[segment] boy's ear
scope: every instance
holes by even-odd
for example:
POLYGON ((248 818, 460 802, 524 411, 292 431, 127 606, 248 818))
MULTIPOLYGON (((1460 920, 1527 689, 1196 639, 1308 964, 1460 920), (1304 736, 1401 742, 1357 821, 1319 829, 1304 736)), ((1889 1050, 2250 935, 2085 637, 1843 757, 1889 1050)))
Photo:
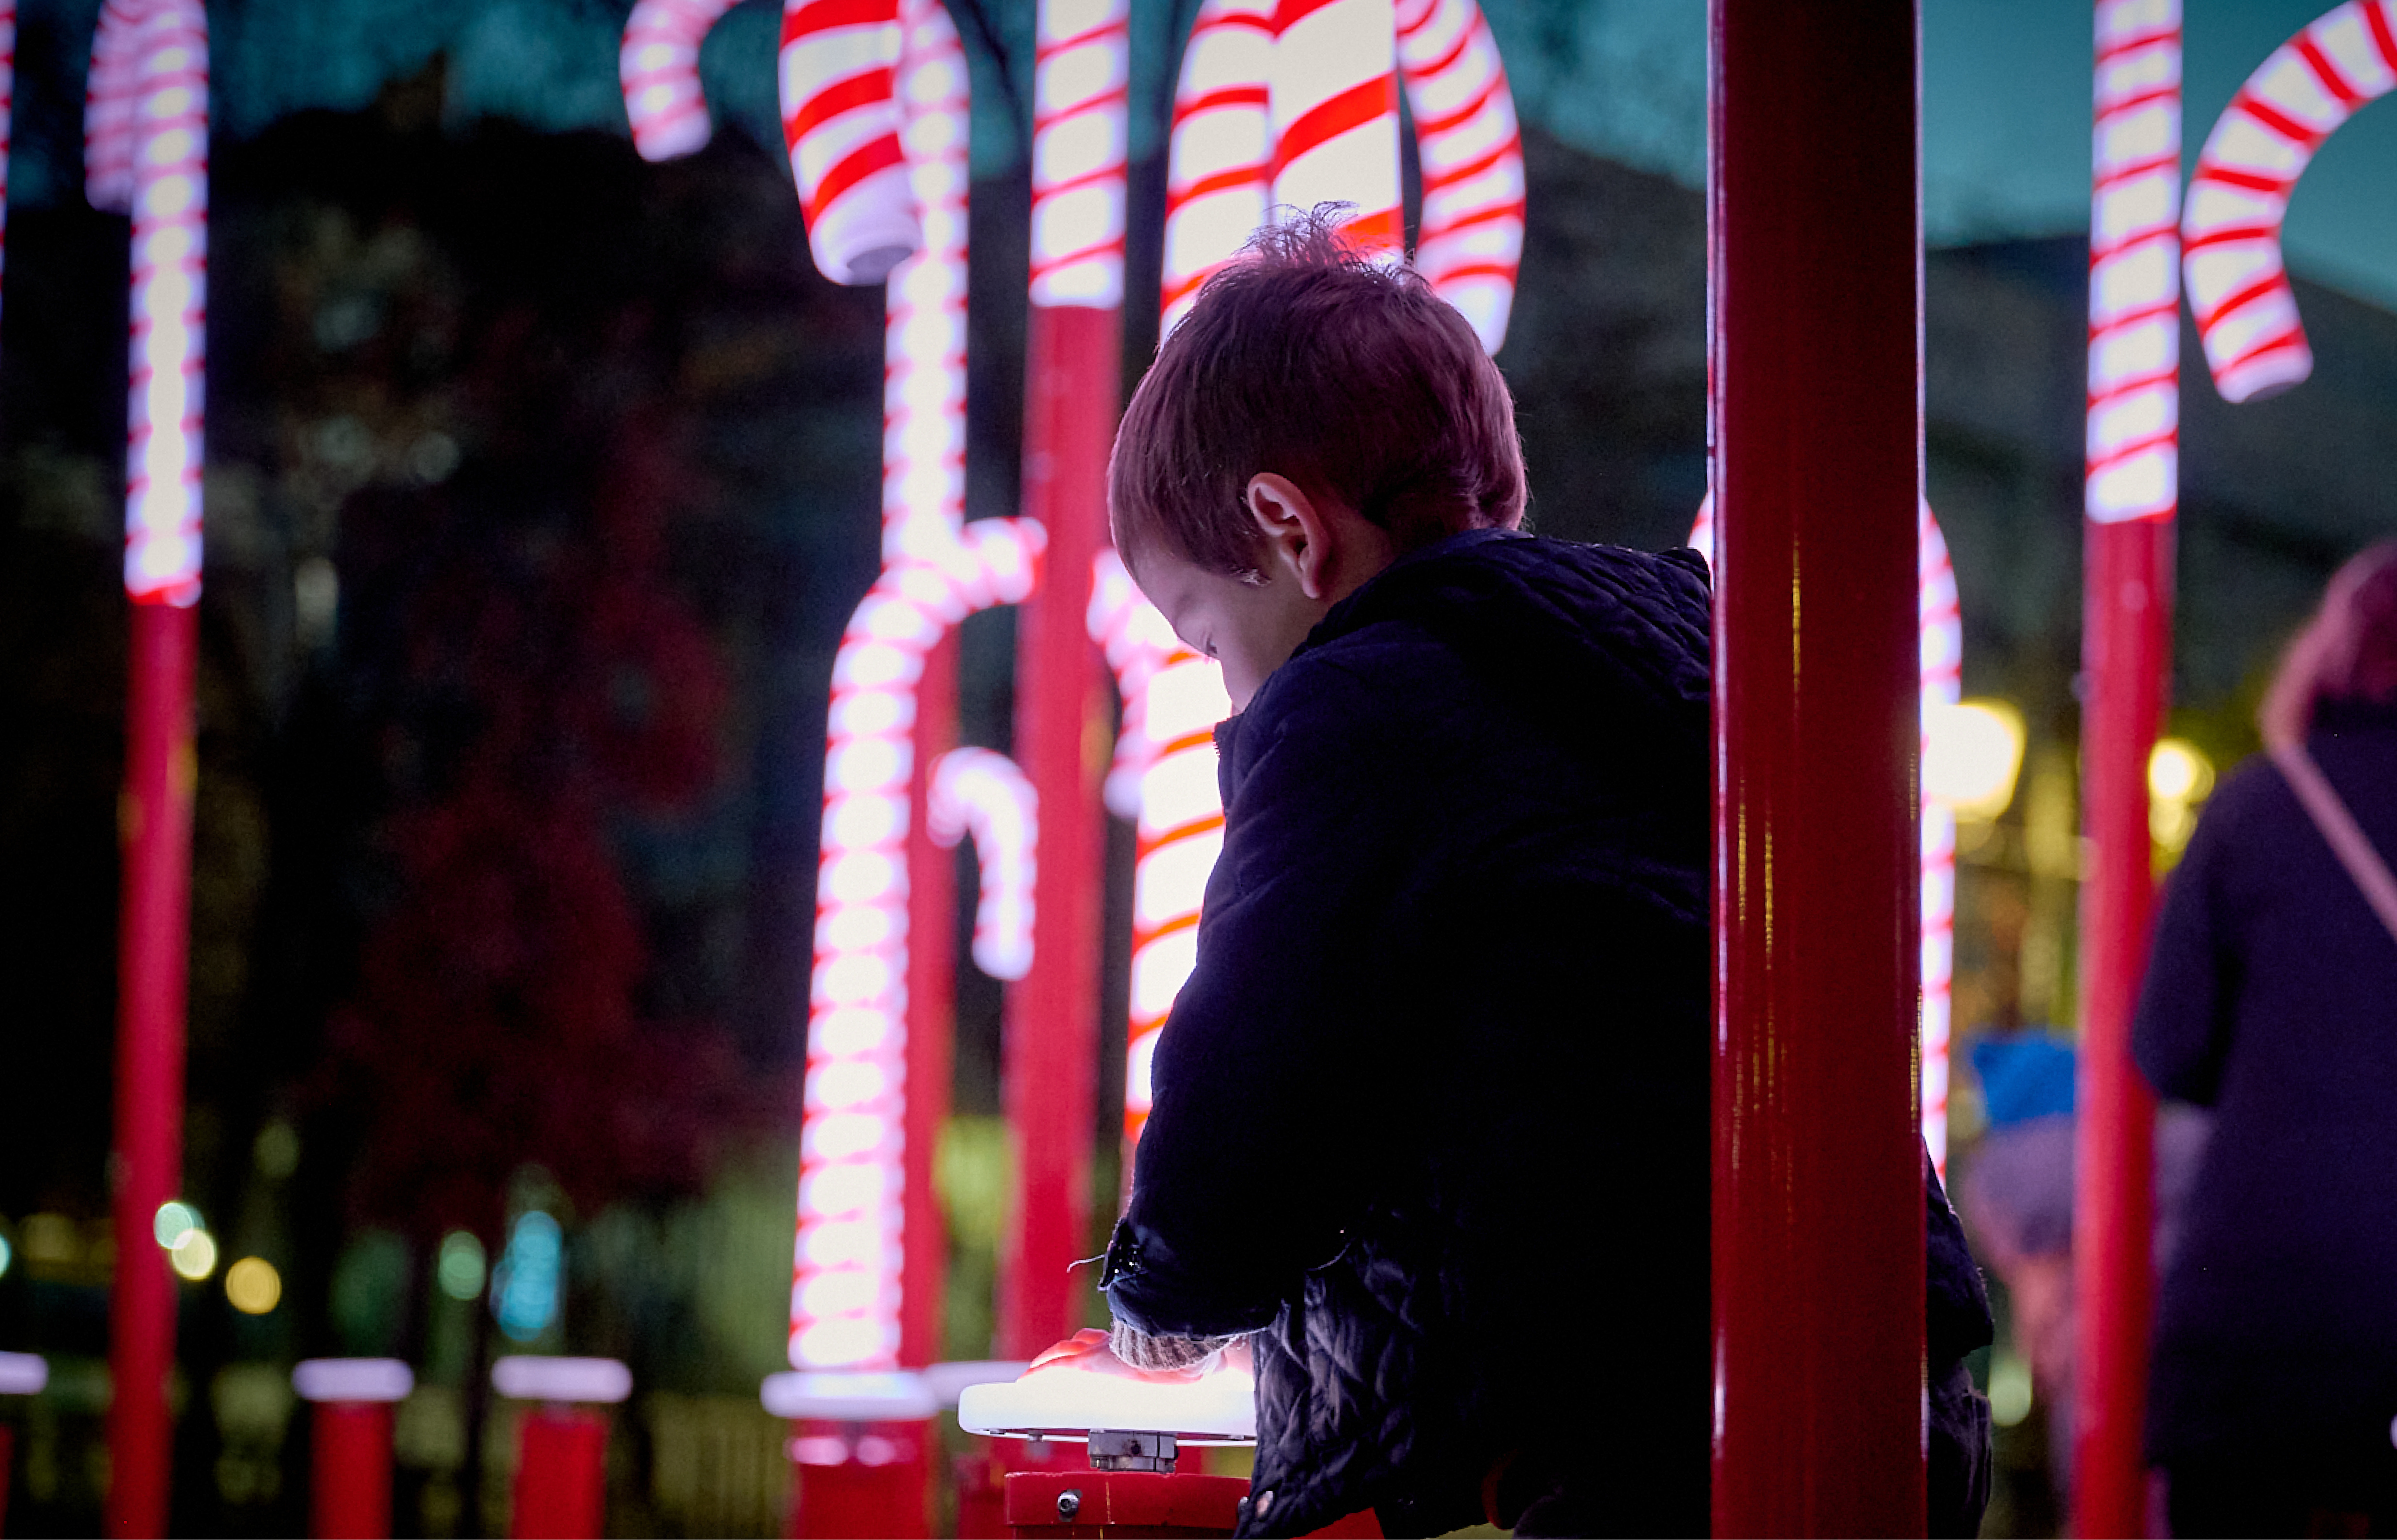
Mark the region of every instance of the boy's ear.
POLYGON ((1267 548, 1265 567, 1268 577, 1288 577, 1310 599, 1323 599, 1329 592, 1331 570, 1336 560, 1336 534, 1312 499, 1291 479, 1274 473, 1261 473, 1252 477, 1244 492, 1249 512, 1267 548))

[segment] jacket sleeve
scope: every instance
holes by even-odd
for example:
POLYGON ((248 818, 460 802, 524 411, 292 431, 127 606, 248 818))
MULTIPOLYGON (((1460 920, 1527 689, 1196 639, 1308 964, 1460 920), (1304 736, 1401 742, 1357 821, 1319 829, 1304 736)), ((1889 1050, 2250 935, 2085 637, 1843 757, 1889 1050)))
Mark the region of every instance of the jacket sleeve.
POLYGON ((2236 958, 2223 915, 2220 891, 2239 806, 2219 796, 2164 886, 2134 1025, 2133 1055, 2153 1088, 2164 1096, 2209 1106, 2215 1102, 2232 1034, 2236 958))
POLYGON ((1375 989, 1387 986, 1398 877, 1393 829, 1414 823, 1398 808, 1404 771, 1379 755, 1377 717, 1359 683, 1332 666, 1308 668, 1304 708, 1270 720, 1252 708, 1239 735, 1239 773, 1227 816, 1227 841, 1210 883, 1194 968, 1173 1007, 1153 1060, 1151 1113, 1136 1153, 1132 1201, 1112 1242, 1102 1283, 1119 1319, 1150 1333, 1208 1337, 1265 1328, 1306 1271, 1339 1253, 1342 1229, 1359 1203, 1376 1106, 1374 1061, 1393 1045, 1368 1040, 1375 989))

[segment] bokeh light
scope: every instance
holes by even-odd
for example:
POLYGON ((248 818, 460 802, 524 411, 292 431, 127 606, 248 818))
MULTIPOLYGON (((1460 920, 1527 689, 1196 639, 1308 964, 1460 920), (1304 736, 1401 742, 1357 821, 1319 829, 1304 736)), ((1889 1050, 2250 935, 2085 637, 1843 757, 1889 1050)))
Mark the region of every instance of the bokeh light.
POLYGON ((436 1266, 436 1278, 441 1289, 449 1297, 462 1301, 473 1301, 480 1296, 486 1280, 487 1267, 485 1249, 477 1238, 465 1230, 452 1230, 445 1236, 440 1246, 436 1266))
POLYGON ((204 1229, 193 1228, 186 1231, 168 1252, 173 1271, 189 1281, 203 1281, 214 1272, 220 1252, 215 1239, 204 1229))
POLYGON ((562 1271, 562 1231, 556 1218, 541 1210, 531 1210, 517 1218, 492 1279, 492 1309, 503 1333, 516 1342, 529 1342, 539 1337, 556 1319, 562 1271))
POLYGON ((154 1223, 154 1237, 162 1248, 172 1251, 181 1245, 187 1236, 202 1227, 202 1220, 197 1211, 190 1205, 180 1200, 170 1200, 157 1209, 154 1223))
POLYGON ((271 1312, 279 1302, 283 1287, 278 1272, 272 1264, 260 1257, 249 1256, 236 1262, 227 1270, 224 1286, 228 1299, 236 1310, 248 1315, 261 1316, 271 1312))
POLYGON ((1960 818, 1989 821, 2001 816, 2012 800, 2024 753, 2025 727, 2021 713, 2010 703, 1993 700, 1967 700, 1952 704, 1929 703, 1922 708, 1925 743, 1922 771, 1922 791, 1925 802, 1949 807, 1960 818))
POLYGON ((6 1277, 13 1261, 13 1250, 5 1236, 0 1236, 0 1277, 6 1277))
POLYGON ((2211 791, 2216 774, 2207 757, 2190 742, 2176 738, 2163 738, 2153 746, 2149 762, 2148 776, 2150 796, 2159 801, 2190 802, 2203 799, 2211 791))

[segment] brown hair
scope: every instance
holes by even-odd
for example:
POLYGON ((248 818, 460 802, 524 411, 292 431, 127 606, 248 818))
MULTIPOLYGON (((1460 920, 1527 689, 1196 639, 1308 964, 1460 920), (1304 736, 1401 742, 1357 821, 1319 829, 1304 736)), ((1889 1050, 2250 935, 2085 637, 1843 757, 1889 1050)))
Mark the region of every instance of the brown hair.
POLYGON ((1377 264, 1343 239, 1336 221, 1342 205, 1327 205, 1257 234, 1244 256, 1209 279, 1132 398, 1118 435, 1110 470, 1110 516, 1116 543, 1127 556, 1155 534, 1204 570, 1252 574, 1259 534, 1245 506, 1246 484, 1259 472, 1284 475, 1310 494, 1337 500, 1392 534, 1402 553, 1464 529, 1517 526, 1524 513, 1525 477, 1508 389, 1466 319, 1412 271, 1377 264))
POLYGON ((2397 540, 2372 545, 2347 562, 2330 581, 2319 611, 2291 645, 2258 711, 2258 720, 2267 744, 2275 747, 2301 743, 2310 730, 2315 710, 2323 701, 2354 700, 2386 704, 2397 701, 2397 540))

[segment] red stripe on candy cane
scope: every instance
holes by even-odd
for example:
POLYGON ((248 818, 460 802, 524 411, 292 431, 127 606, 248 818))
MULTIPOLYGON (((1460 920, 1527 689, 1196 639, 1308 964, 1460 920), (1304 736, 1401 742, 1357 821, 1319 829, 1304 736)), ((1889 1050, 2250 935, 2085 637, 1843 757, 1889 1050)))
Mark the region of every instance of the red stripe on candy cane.
POLYGON ((898 0, 786 0, 779 52, 781 105, 786 146, 818 269, 838 283, 880 282, 922 239, 899 140, 900 115, 894 98, 894 75, 904 47, 898 0))

